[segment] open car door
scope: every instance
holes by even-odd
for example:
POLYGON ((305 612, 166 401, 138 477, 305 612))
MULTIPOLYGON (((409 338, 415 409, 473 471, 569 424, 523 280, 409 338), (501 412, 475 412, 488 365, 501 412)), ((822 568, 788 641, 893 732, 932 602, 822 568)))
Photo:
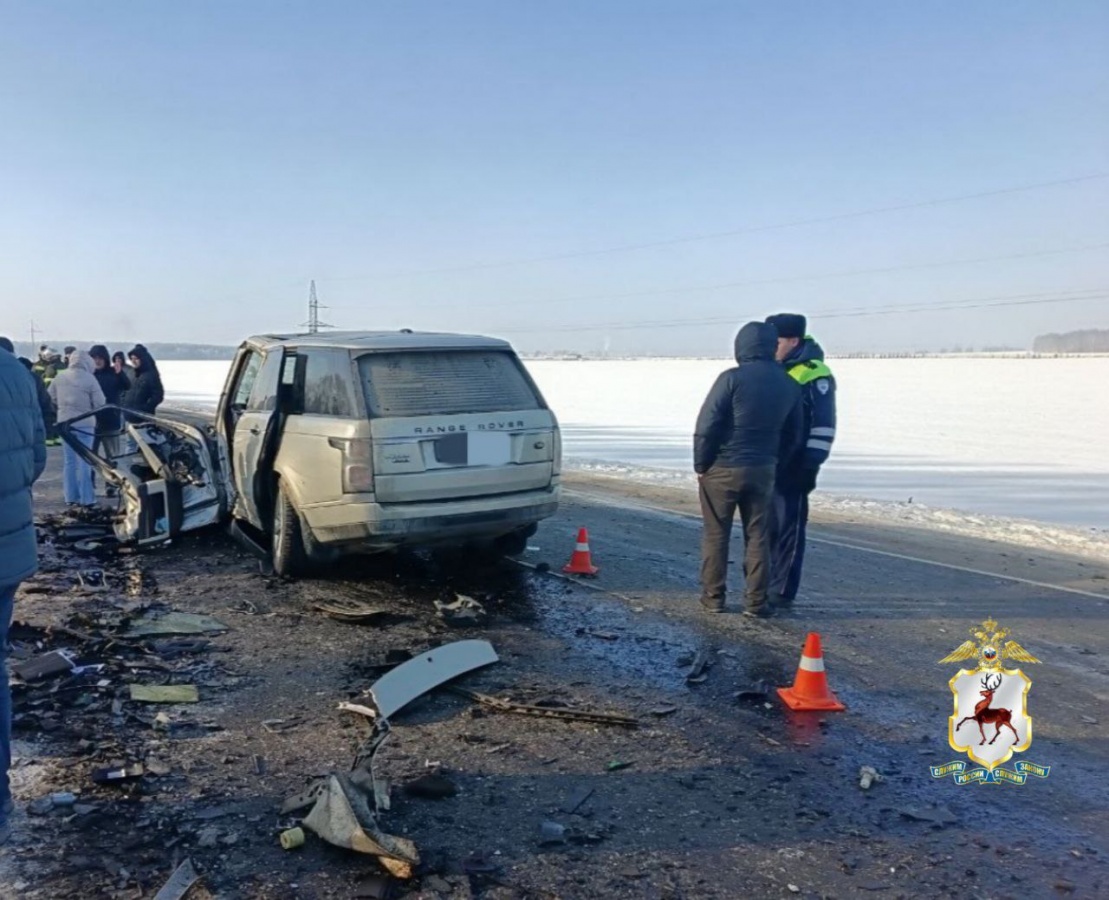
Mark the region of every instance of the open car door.
POLYGON ((80 456, 92 465, 106 483, 117 487, 121 500, 120 510, 112 522, 117 540, 147 545, 166 542, 180 533, 218 523, 227 515, 233 502, 233 488, 229 482, 226 448, 211 426, 202 419, 170 418, 154 416, 109 406, 124 412, 125 424, 114 454, 102 447, 99 454, 86 447, 72 431, 74 426, 95 418, 95 413, 62 422, 57 425, 59 435, 80 456))

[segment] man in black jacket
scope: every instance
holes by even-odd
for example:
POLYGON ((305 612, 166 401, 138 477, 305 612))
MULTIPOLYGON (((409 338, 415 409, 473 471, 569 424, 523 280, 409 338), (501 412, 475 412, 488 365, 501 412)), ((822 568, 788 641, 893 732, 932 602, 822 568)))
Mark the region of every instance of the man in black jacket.
POLYGON ((807 321, 804 315, 785 313, 768 317, 767 321, 779 330, 777 358, 791 378, 801 386, 803 407, 803 442, 792 457, 783 457, 780 461, 775 494, 774 515, 773 557, 770 598, 774 606, 789 607, 797 596, 803 567, 810 494, 815 488, 820 468, 828 459, 836 434, 836 380, 825 362, 823 349, 807 332, 807 321))
MULTIPOLYGON (((105 345, 93 345, 88 352, 95 366, 94 375, 104 395, 106 404, 112 406, 122 406, 122 398, 131 385, 129 378, 122 372, 117 372, 111 363, 111 356, 105 345)), ((107 456, 113 457, 119 454, 119 440, 123 427, 122 414, 117 410, 104 409, 96 414, 96 437, 94 443, 94 453, 103 448, 107 456)))
POLYGON ((698 417, 694 439, 694 468, 699 477, 700 497, 704 521, 701 576, 702 586, 701 605, 712 613, 724 610, 730 537, 736 508, 740 511, 746 545, 746 615, 760 617, 771 615, 767 599, 770 570, 772 504, 777 460, 791 458, 800 442, 802 422, 801 390, 775 360, 778 336, 774 325, 752 322, 744 325, 735 338, 735 356, 739 366, 722 372, 710 392, 698 417))

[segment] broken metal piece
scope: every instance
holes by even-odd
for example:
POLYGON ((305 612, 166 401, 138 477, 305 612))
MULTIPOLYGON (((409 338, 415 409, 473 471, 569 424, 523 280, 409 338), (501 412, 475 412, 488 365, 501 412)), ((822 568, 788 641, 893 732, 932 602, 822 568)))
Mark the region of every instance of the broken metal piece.
POLYGON ((321 779, 312 784, 309 788, 285 800, 280 809, 280 815, 285 816, 313 806, 327 785, 325 780, 321 779))
POLYGON ((168 880, 155 896, 153 900, 182 900, 200 877, 189 858, 181 863, 168 880))
POLYGON ((362 793, 344 775, 332 774, 327 778, 325 787, 308 816, 304 820, 303 825, 331 844, 378 857, 381 865, 397 878, 406 879, 411 877, 415 866, 419 864, 419 854, 414 844, 407 839, 382 833, 377 827, 375 817, 362 793))
POLYGON ((640 724, 635 718, 621 714, 597 712, 569 707, 555 707, 521 704, 457 687, 451 687, 451 692, 475 701, 484 706, 506 712, 597 724, 608 724, 634 728, 640 724))
POLYGON ((382 717, 388 719, 420 696, 468 672, 497 662, 499 658, 491 644, 483 640, 467 640, 448 644, 415 657, 394 668, 377 680, 369 690, 382 717))
POLYGON ((74 669, 74 654, 68 650, 57 650, 17 663, 10 664, 10 671, 28 682, 37 680, 51 675, 70 672, 74 669))

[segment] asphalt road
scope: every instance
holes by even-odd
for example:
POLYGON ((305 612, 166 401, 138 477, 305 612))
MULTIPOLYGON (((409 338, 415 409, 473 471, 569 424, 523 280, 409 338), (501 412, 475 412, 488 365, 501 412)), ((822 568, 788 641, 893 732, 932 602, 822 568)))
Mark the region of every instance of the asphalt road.
MULTIPOLYGON (((465 680, 478 691, 631 714, 644 723, 638 731, 481 713, 456 696, 437 694, 399 718, 380 765, 398 784, 439 763, 460 788, 456 798, 435 802, 397 798, 383 826, 418 842, 429 869, 403 896, 493 898, 988 897, 1107 896, 1106 714, 1107 570, 1103 562, 888 527, 868 520, 816 523, 804 587, 793 614, 763 622, 703 613, 696 601, 699 528, 689 494, 572 477, 559 516, 543 525, 522 562, 483 567, 464 556, 407 556, 346 565, 293 584, 261 577, 256 564, 218 532, 191 536, 129 561, 142 571, 137 589, 105 563, 113 589, 106 594, 32 593, 21 598, 17 616, 32 625, 101 620, 115 593, 216 616, 231 628, 213 641, 213 656, 175 663, 170 680, 198 683, 203 702, 189 713, 221 728, 203 739, 173 739, 113 720, 108 706, 130 674, 112 669, 101 697, 62 712, 50 734, 21 733, 18 797, 22 803, 51 790, 82 790, 98 811, 85 818, 18 819, 16 845, 0 854, 0 897, 117 897, 126 880, 155 887, 184 853, 205 875, 202 897, 307 899, 354 897, 368 861, 310 841, 302 853, 285 855, 276 845, 276 806, 323 770, 348 765, 356 731, 334 706, 365 691, 386 651, 476 636, 494 642, 502 662, 465 680), (1030 667, 1036 736, 1026 758, 1051 768, 1051 776, 1022 785, 964 785, 933 779, 928 768, 957 758, 946 742, 952 667, 936 663, 990 615, 1044 663, 1030 667), (848 708, 842 713, 789 713, 766 688, 790 683, 808 631, 822 634, 830 683, 848 708), (102 761, 74 750, 78 736, 105 746, 105 760, 161 758, 172 770, 127 796, 85 788, 84 768, 102 761), (352 626, 325 619, 312 604, 341 597, 381 605, 391 616, 382 627, 352 626), (474 595, 491 615, 479 628, 454 629, 437 618, 432 601, 474 595), (599 577, 581 583, 558 576, 581 525, 589 529, 599 577), (536 830, 548 818, 586 835, 582 844, 539 846, 536 830), (461 861, 478 851, 497 862, 497 875, 465 877, 461 861), (688 659, 701 650, 714 662, 701 683, 687 683, 688 659), (582 815, 564 812, 565 800, 585 786, 595 790, 582 815), (277 716, 296 716, 297 729, 274 735, 261 724, 277 716), (885 780, 864 792, 857 778, 862 765, 876 767, 885 780), (218 827, 216 845, 198 843, 199 833, 218 827), (255 772, 254 756, 268 760, 264 775, 255 772)), ((58 507, 56 461, 36 492, 44 510, 58 507)), ((44 576, 44 584, 65 583, 65 568, 44 576)))

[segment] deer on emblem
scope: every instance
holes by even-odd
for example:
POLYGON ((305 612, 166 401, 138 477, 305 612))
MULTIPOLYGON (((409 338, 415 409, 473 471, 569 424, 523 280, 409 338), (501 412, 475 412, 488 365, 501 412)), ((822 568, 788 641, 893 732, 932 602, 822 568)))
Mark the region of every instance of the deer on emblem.
POLYGON ((996 708, 989 708, 992 700, 1002 681, 1002 676, 998 675, 996 684, 991 684, 990 676, 986 675, 980 683, 983 689, 980 693, 983 699, 977 702, 973 715, 964 717, 956 726, 956 733, 966 721, 973 721, 977 722, 982 739, 980 745, 985 744, 986 740, 983 726, 987 723, 995 724, 996 731, 994 737, 988 742, 992 745, 999 735, 1002 727, 1008 727, 1014 734, 1014 744, 1019 740, 1019 736, 1011 721, 1012 713, 1010 709, 996 708))

